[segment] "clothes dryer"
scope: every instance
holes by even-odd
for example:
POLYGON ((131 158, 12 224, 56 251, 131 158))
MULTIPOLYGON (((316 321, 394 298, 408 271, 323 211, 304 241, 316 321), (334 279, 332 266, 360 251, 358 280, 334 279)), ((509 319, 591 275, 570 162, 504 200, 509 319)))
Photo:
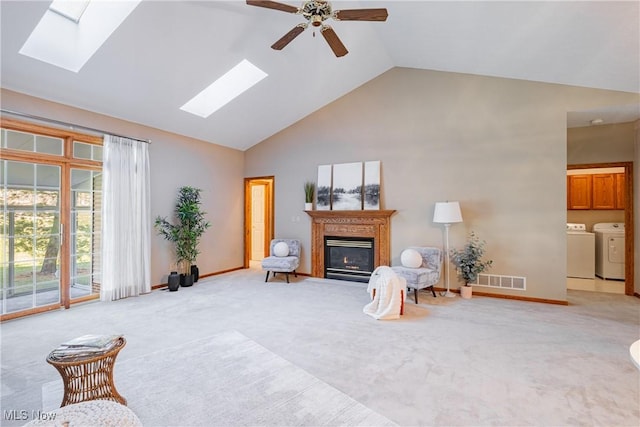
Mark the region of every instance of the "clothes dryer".
POLYGON ((624 223, 599 223, 594 225, 593 230, 595 234, 596 258, 595 274, 599 277, 605 279, 610 279, 625 280, 625 234, 624 223))

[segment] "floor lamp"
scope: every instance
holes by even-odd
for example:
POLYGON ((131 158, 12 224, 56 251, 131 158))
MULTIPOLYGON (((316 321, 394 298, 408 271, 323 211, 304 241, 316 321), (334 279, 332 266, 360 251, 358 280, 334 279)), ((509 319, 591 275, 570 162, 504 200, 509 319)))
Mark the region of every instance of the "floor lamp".
POLYGON ((459 202, 450 202, 437 202, 435 206, 433 222, 444 224, 445 230, 445 254, 444 258, 445 268, 446 288, 446 292, 440 294, 443 296, 448 297, 455 297, 457 294, 450 292, 450 280, 449 273, 450 269, 449 264, 449 229, 451 224, 462 222, 462 217, 460 209, 459 202))

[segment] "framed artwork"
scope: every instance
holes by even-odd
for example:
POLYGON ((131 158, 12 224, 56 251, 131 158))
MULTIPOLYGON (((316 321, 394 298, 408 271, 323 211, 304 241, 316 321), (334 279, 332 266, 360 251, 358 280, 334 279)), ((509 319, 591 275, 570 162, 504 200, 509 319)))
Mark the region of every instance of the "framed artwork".
POLYGON ((316 188, 316 210, 331 210, 331 198, 332 176, 332 165, 320 165, 318 168, 318 178, 316 188))
POLYGON ((346 163, 333 165, 332 207, 333 210, 362 210, 363 165, 361 161, 356 163, 346 163))
POLYGON ((363 194, 364 210, 380 210, 380 161, 367 161, 364 165, 364 181, 363 194))

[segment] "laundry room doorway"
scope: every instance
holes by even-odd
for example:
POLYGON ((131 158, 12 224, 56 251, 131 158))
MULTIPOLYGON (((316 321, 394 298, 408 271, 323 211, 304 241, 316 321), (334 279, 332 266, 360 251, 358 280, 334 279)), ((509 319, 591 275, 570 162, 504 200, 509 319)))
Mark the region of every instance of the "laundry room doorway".
POLYGON ((623 224, 624 228, 624 264, 624 283, 619 280, 607 280, 608 278, 595 276, 593 289, 584 288, 595 291, 623 293, 627 295, 634 295, 634 225, 633 211, 634 201, 633 197, 634 193, 633 162, 617 162, 611 163, 577 164, 567 166, 567 223, 575 223, 586 224, 588 231, 593 232, 594 224, 607 223, 614 223, 623 224))

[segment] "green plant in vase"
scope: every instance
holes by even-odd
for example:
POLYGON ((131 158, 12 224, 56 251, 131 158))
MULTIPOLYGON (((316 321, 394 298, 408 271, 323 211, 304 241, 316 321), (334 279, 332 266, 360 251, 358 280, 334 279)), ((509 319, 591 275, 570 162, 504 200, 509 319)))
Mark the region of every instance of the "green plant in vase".
POLYGON ((189 286, 189 279, 193 283, 194 278, 192 274, 198 275, 195 263, 199 253, 198 246, 201 237, 211 224, 205 218, 205 213, 201 208, 200 189, 188 186, 182 186, 178 192, 178 197, 174 208, 175 224, 168 221, 166 217, 157 216, 154 225, 158 233, 170 242, 174 243, 177 263, 182 267, 180 272, 184 275, 185 286, 189 286))
POLYGON ((459 279, 464 282, 464 287, 470 288, 470 283, 476 282, 478 274, 488 270, 492 265, 492 260, 485 261, 481 260, 484 255, 485 251, 484 247, 486 242, 479 239, 474 232, 470 232, 466 245, 461 249, 452 249, 450 253, 451 262, 455 266, 457 273, 459 279))
POLYGON ((305 198, 305 210, 312 210, 313 205, 313 201, 315 193, 315 183, 308 181, 309 182, 305 182, 304 186, 305 198))

